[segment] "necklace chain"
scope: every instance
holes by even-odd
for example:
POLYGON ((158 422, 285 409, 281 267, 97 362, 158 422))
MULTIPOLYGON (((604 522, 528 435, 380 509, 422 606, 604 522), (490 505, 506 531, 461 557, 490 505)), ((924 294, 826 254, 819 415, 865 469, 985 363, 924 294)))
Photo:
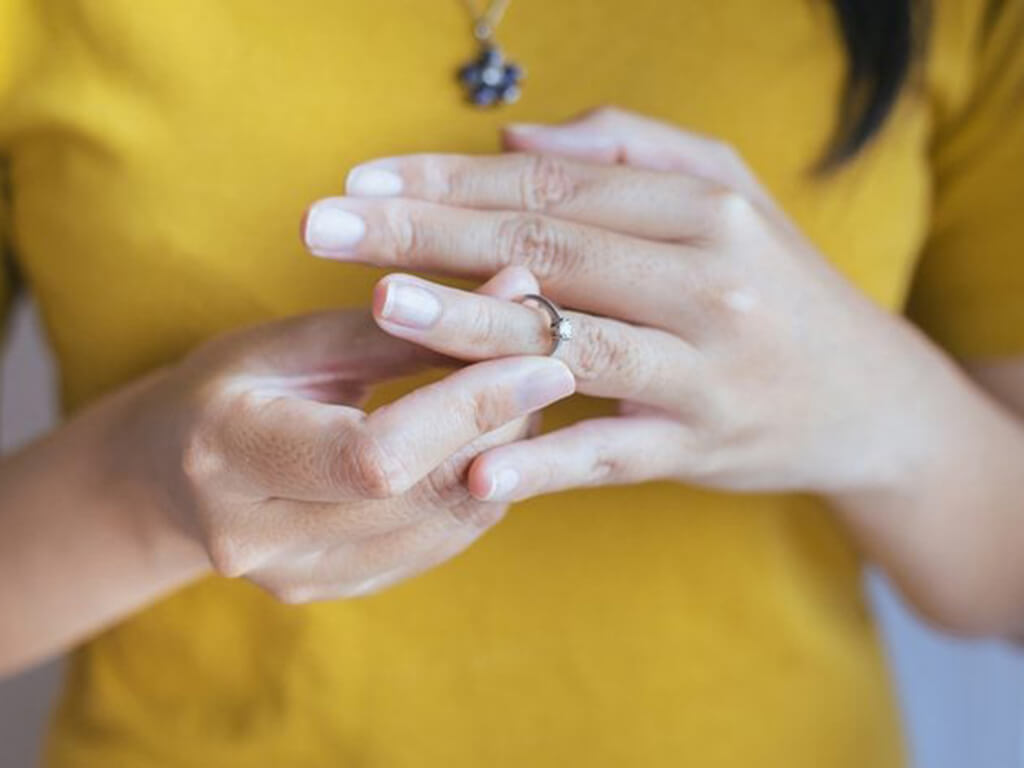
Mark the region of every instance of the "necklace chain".
POLYGON ((461 0, 473 24, 473 34, 479 47, 477 56, 460 67, 457 72, 457 78, 464 88, 469 102, 478 107, 485 108, 511 103, 519 99, 524 72, 520 66, 506 58, 494 38, 497 28, 512 0, 461 0))
POLYGON ((486 6, 476 0, 464 0, 465 5, 473 21, 473 34, 480 43, 490 42, 507 9, 510 4, 511 0, 492 0, 486 6))

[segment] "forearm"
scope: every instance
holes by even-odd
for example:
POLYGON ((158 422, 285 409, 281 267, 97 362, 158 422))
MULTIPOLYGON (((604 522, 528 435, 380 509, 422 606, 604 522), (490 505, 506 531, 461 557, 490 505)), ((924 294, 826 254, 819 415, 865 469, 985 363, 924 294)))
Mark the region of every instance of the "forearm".
POLYGON ((109 398, 88 409, 55 433, 5 460, 0 467, 0 666, 0 676, 63 649, 200 575, 205 569, 202 551, 174 531, 132 472, 121 465, 116 448, 124 400, 133 396, 129 390, 109 398))
POLYGON ((889 466, 877 485, 831 495, 832 502, 872 558, 885 567, 919 611, 945 628, 962 633, 1020 636, 1024 626, 1024 424, 936 352, 922 366, 920 396, 914 403, 904 403, 893 427, 881 433, 877 447, 889 466))

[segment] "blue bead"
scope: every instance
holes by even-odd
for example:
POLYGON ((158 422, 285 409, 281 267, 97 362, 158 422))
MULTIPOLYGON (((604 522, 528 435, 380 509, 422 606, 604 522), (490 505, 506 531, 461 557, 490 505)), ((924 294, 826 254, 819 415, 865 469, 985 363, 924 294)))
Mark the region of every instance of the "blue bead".
POLYGON ((481 69, 475 64, 467 64, 460 69, 458 75, 459 81, 470 87, 476 87, 481 81, 481 69))
POLYGON ((506 72, 501 82, 500 87, 504 89, 510 88, 518 86, 519 82, 518 78, 511 76, 506 72))
POLYGON ((499 92, 496 88, 488 86, 481 86, 473 91, 471 95, 472 102, 478 106, 489 106, 495 103, 499 98, 499 92))
POLYGON ((507 81, 513 83, 519 83, 523 76, 523 71, 517 64, 511 63, 505 67, 505 76, 507 81))
POLYGON ((513 84, 502 89, 501 96, 502 103, 513 103, 517 101, 521 94, 520 89, 517 85, 513 84))

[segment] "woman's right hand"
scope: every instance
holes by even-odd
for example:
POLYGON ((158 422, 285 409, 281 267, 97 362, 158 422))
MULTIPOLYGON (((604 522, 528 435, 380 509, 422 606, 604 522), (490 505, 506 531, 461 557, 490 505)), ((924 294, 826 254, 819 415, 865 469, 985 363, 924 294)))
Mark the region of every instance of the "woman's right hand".
MULTIPOLYGON (((247 578, 289 603, 367 594, 437 565, 463 550, 503 516, 505 504, 477 501, 467 491, 462 475, 473 458, 487 448, 524 436, 526 415, 574 392, 574 378, 564 363, 549 357, 527 356, 496 359, 462 368, 368 414, 357 407, 371 384, 423 367, 429 353, 379 332, 366 310, 326 312, 262 325, 212 340, 138 390, 116 439, 119 466, 131 465, 175 534, 194 544, 196 553, 222 575, 247 578)), ((532 275, 518 267, 497 276, 480 290, 507 297, 537 290, 532 275)))

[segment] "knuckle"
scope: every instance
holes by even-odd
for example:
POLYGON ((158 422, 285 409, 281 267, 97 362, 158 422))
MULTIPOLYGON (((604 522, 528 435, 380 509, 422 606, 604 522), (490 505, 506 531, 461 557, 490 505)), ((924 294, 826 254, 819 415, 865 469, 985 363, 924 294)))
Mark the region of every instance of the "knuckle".
MULTIPOLYGON (((475 438, 489 433, 514 417, 510 412, 512 408, 510 397, 498 395, 499 385, 493 385, 485 391, 471 393, 460 396, 452 400, 447 423, 460 432, 472 433, 475 438)), ((462 460, 462 451, 450 457, 449 461, 462 460)))
POLYGON ((624 462, 607 449, 598 451, 588 469, 586 484, 591 486, 613 484, 624 478, 627 474, 627 468, 624 462))
POLYGON ((390 498, 403 494, 412 485, 408 472, 392 452, 383 447, 379 439, 363 430, 351 443, 347 452, 347 460, 339 463, 343 473, 343 482, 353 488, 359 496, 372 499, 383 499, 390 498))
POLYGON ((563 277, 573 274, 579 266, 580 252, 571 239, 566 228, 555 225, 551 220, 539 215, 528 214, 508 217, 499 226, 497 236, 497 250, 501 263, 522 265, 530 269, 540 282, 559 276, 563 277))
POLYGON ((471 192, 471 179, 463 164, 449 157, 441 155, 427 155, 420 158, 420 170, 425 185, 434 195, 439 202, 445 202, 458 203, 466 199, 466 195, 471 192))
POLYGON ((502 338, 505 330, 498 327, 499 324, 494 314, 490 303, 474 300, 467 305, 466 325, 463 331, 465 343, 474 348, 481 348, 485 349, 493 346, 495 339, 502 338))
POLYGON ((203 428, 195 428, 186 436, 181 455, 181 471, 186 481, 192 488, 197 489, 208 485, 212 479, 222 472, 225 461, 208 430, 203 428))
POLYGON ((611 332, 599 323, 587 322, 582 327, 578 344, 574 372, 579 379, 586 381, 611 378, 623 385, 625 390, 632 392, 640 388, 644 381, 644 367, 640 360, 642 356, 618 334, 611 332))
POLYGON ((507 389, 499 386, 493 386, 474 393, 463 401, 463 417, 467 423, 472 424, 476 434, 481 435, 486 434, 500 427, 518 415, 514 406, 513 400, 508 396, 507 389))
POLYGON ((714 328, 719 332, 731 333, 746 323, 756 303, 756 299, 750 291, 746 289, 729 275, 714 271, 704 275, 697 293, 699 312, 704 317, 707 327, 714 328))
POLYGON ((421 217, 411 211, 407 205, 397 202, 392 202, 385 206, 383 216, 386 238, 392 252, 392 256, 396 261, 403 262, 412 257, 423 249, 427 240, 426 226, 421 217))
POLYGON ((202 485, 207 477, 212 474, 211 469, 216 464, 215 455, 206 439, 197 433, 187 436, 181 455, 181 470, 184 477, 194 485, 202 485))
POLYGON ((531 155, 525 157, 521 180, 521 203, 524 210, 545 212, 570 202, 575 193, 575 184, 567 164, 559 158, 549 155, 531 155))
POLYGON ((756 215, 754 205, 746 196, 728 186, 715 186, 708 193, 707 205, 708 219, 712 234, 724 238, 730 238, 745 233, 754 221, 756 215))

